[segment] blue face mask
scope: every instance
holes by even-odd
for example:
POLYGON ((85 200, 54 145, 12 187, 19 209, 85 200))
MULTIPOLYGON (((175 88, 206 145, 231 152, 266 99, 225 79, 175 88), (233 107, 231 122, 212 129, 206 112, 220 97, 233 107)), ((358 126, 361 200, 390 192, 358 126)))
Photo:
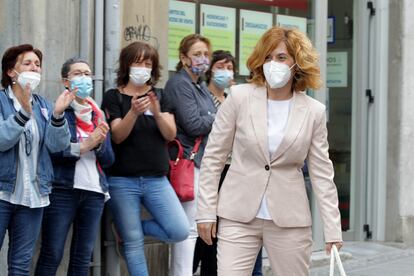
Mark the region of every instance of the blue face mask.
POLYGON ((216 86, 221 89, 225 89, 229 87, 230 87, 231 83, 230 82, 233 78, 234 73, 232 71, 224 69, 218 69, 214 71, 213 72, 213 81, 216 86))
POLYGON ((77 92, 76 96, 83 99, 87 98, 91 93, 93 89, 92 78, 87 76, 77 76, 79 77, 75 77, 70 80, 71 90, 78 88, 78 92, 77 92))

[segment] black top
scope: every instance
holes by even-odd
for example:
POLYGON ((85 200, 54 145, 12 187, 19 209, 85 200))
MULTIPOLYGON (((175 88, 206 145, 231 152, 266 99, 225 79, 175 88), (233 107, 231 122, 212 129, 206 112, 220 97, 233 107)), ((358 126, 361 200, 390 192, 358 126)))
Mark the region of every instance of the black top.
POLYGON ((213 99, 204 81, 200 80, 195 84, 184 68, 179 71, 167 81, 164 91, 164 97, 166 102, 168 102, 166 111, 174 113, 177 127, 177 137, 183 146, 185 158, 188 158, 195 143, 197 137, 202 136, 203 138, 199 151, 194 159, 195 165, 199 168, 201 161, 208 138, 208 134, 210 133, 217 109, 214 104, 213 99))
MULTIPOLYGON (((119 144, 111 143, 115 154, 115 162, 107 171, 107 175, 118 176, 163 176, 167 175, 169 168, 169 158, 168 154, 167 143, 160 131, 153 116, 142 114, 137 117, 134 127, 129 135, 124 141, 119 144)), ((120 93, 118 89, 110 89, 104 95, 101 109, 105 111, 109 124, 115 119, 120 118, 124 118, 130 109, 132 96, 127 95, 120 93)), ((160 101, 161 111, 165 111, 166 107, 162 95, 161 89, 155 89, 157 96, 160 101)))

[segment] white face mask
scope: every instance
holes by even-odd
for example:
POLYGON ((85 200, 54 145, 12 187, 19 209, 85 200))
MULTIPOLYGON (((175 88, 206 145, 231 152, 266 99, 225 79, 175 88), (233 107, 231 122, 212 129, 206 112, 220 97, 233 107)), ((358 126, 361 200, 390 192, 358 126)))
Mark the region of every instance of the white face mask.
POLYGON ((289 69, 289 66, 283 63, 277 62, 276 62, 272 60, 264 64, 263 65, 263 69, 265 77, 267 82, 271 88, 280 88, 286 85, 289 81, 291 77, 291 70, 296 64, 292 65, 289 69))
POLYGON ((141 67, 130 67, 130 72, 129 76, 130 76, 132 82, 136 85, 141 86, 145 84, 151 77, 151 73, 152 69, 151 68, 141 67))
POLYGON ((20 86, 24 89, 28 83, 30 86, 31 91, 32 91, 37 88, 41 80, 41 74, 36 72, 30 71, 26 71, 19 73, 15 71, 18 75, 17 81, 20 86))

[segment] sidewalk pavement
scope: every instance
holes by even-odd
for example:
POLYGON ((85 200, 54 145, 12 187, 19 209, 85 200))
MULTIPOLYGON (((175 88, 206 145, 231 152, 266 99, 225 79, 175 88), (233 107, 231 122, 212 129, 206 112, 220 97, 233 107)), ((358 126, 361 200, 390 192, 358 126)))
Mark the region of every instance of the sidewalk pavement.
MULTIPOLYGON (((361 242, 345 242, 340 254, 346 272, 348 276, 406 276, 414 276, 414 248, 407 247, 400 243, 361 242)), ((325 252, 313 253, 312 260, 311 276, 316 276, 329 275, 329 258, 325 256, 325 252), (324 258, 320 258, 323 253, 324 258)), ((334 275, 340 275, 338 273, 334 275)))
MULTIPOLYGON (((347 276, 414 276, 414 247, 407 247, 400 243, 363 242, 345 242, 343 247, 340 252, 341 257, 347 276)), ((329 276, 329 257, 322 251, 312 253, 310 276, 329 276)), ((263 276, 274 276, 271 271, 267 258, 265 257, 263 261, 263 276)), ((336 266, 335 271, 335 275, 340 275, 336 266)))

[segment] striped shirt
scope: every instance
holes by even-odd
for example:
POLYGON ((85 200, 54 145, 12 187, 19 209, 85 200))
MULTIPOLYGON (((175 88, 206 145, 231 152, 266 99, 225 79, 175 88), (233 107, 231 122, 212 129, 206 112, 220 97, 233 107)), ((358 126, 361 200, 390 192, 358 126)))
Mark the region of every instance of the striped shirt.
POLYGON ((220 107, 221 103, 219 99, 210 91, 211 95, 213 99, 214 104, 217 109, 220 107))

